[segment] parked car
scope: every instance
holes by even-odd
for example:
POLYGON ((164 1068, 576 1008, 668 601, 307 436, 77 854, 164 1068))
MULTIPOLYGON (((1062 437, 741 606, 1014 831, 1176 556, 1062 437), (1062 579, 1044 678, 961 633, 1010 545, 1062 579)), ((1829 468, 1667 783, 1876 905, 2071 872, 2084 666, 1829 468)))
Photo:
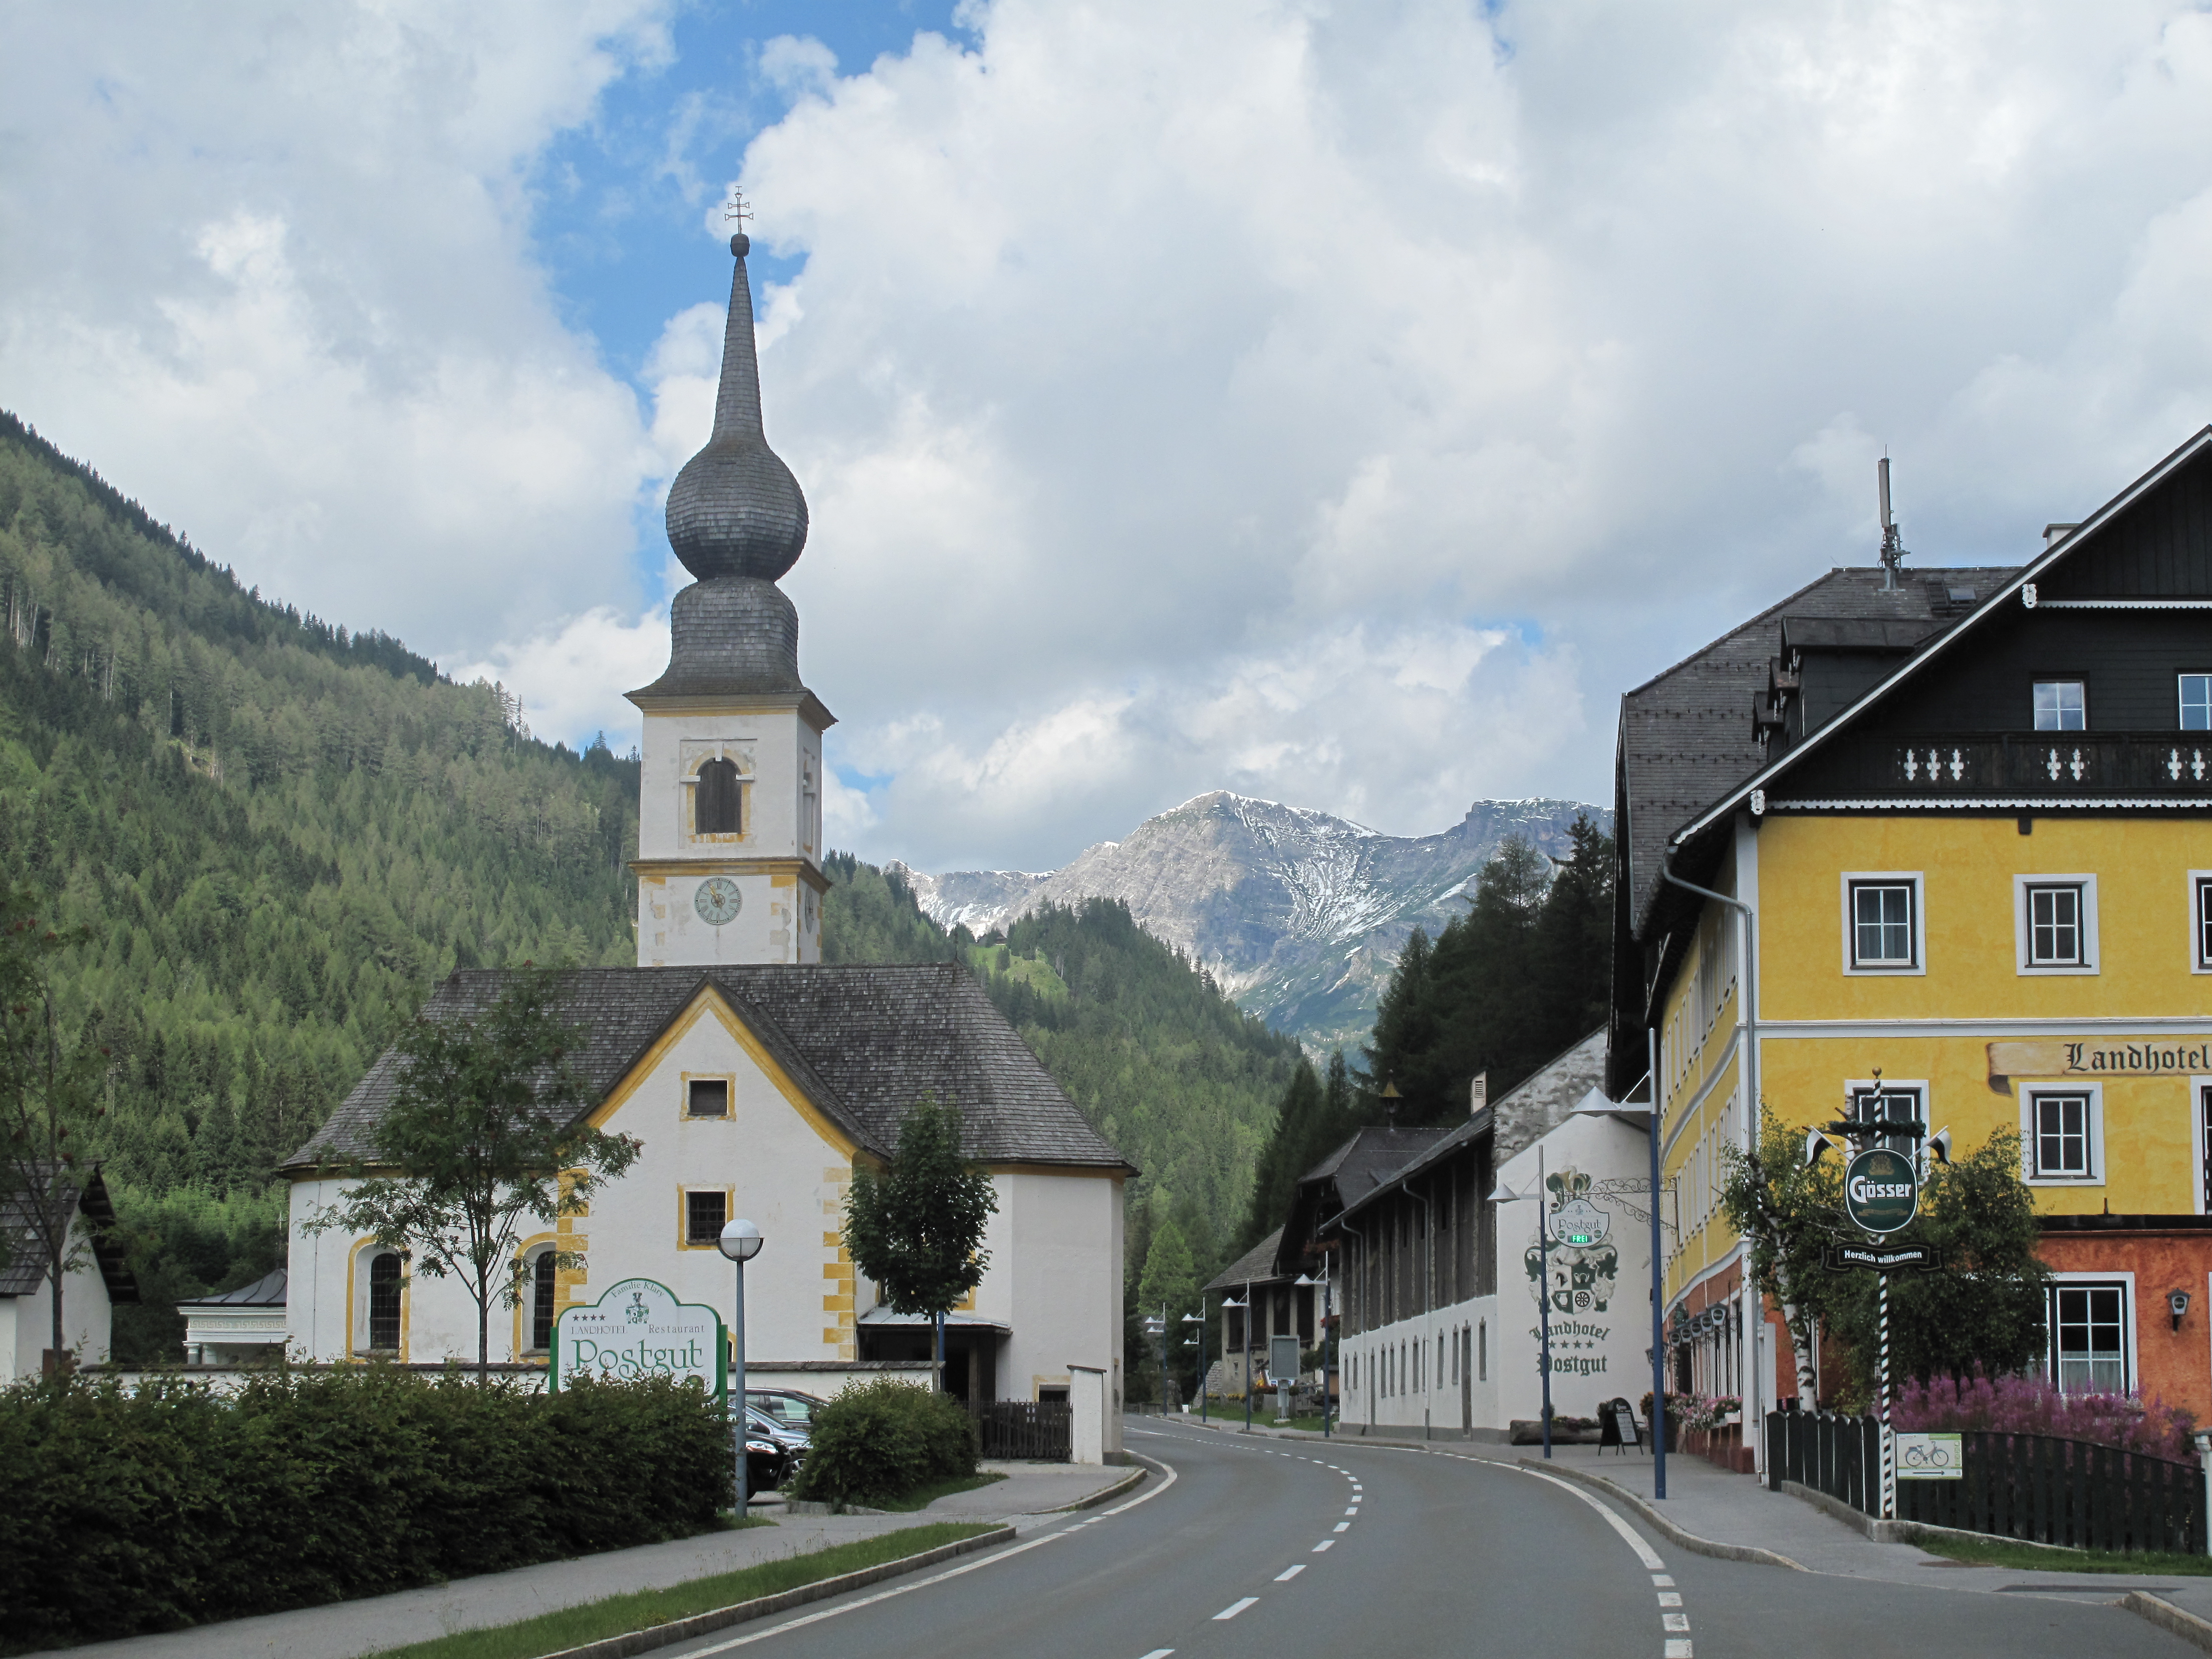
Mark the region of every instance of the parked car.
POLYGON ((746 1445, 747 1484, 749 1495, 780 1490, 796 1468, 796 1462, 791 1448, 761 1427, 758 1418, 749 1422, 746 1445))
POLYGON ((824 1403, 820 1398, 796 1391, 775 1389, 747 1390, 748 1407, 769 1417, 781 1430, 810 1440, 813 1413, 824 1403))
MULTIPOLYGON (((790 1430, 749 1402, 747 1414, 749 1440, 772 1444, 781 1457, 775 1487, 796 1473, 808 1449, 809 1439, 805 1433, 790 1430)), ((756 1486, 755 1490, 770 1490, 773 1486, 756 1486)))

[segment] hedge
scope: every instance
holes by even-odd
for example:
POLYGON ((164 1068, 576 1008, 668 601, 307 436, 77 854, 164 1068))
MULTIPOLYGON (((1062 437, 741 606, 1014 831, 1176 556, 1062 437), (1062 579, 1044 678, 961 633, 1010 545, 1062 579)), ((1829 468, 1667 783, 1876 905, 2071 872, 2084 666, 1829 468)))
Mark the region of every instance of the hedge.
POLYGON ((974 1474, 977 1467, 977 1440, 970 1416, 958 1399, 884 1376, 866 1384, 848 1387, 812 1413, 808 1450, 790 1495, 801 1499, 867 1504, 892 1501, 927 1483, 974 1474))
POLYGON ((454 1371, 434 1377, 373 1365, 320 1373, 271 1370, 228 1396, 179 1379, 149 1379, 133 1394, 112 1381, 40 1382, 0 1390, 0 1638, 11 1649, 116 1638, 356 1597, 705 1531, 733 1500, 729 1430, 724 1407, 692 1383, 661 1380, 583 1385, 551 1395, 454 1371))

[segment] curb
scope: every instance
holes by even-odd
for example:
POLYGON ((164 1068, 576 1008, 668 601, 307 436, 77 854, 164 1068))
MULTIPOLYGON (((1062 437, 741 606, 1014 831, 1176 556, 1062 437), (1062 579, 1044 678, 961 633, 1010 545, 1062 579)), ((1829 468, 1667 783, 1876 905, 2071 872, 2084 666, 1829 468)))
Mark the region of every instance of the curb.
POLYGON ((1125 1477, 1108 1486, 1079 1500, 1042 1513, 1051 1514, 1076 1512, 1097 1506, 1131 1489, 1141 1482, 1149 1471, 1139 1465, 1125 1477))
POLYGON ((896 1559, 668 1623, 618 1635, 547 1655, 544 1659, 620 1659, 834 1596, 951 1559, 1012 1541, 1018 1534, 1012 1526, 1000 1526, 987 1533, 896 1559))
POLYGON ((2204 1650, 2212 1653, 2212 1623, 2147 1591, 2134 1590, 2119 1599, 2118 1605, 2204 1650))
POLYGON ((1791 1559, 1766 1549, 1709 1540, 1689 1532, 1656 1510, 1650 1503, 1605 1477, 1556 1463, 1547 1466, 1536 1460, 1521 1458, 1518 1465, 1531 1471, 1565 1479, 1595 1489, 1632 1508, 1644 1522, 1672 1542, 1695 1553, 1723 1559, 1782 1567, 1802 1572, 1811 1571, 1791 1559))

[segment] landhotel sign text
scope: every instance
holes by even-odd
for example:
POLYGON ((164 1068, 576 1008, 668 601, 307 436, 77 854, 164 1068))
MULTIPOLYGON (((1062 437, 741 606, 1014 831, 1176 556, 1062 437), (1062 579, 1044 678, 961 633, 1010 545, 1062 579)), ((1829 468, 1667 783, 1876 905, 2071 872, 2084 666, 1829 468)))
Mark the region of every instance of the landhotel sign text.
POLYGON ((565 1309, 556 1323, 548 1388, 555 1392, 580 1378, 611 1381, 653 1376, 696 1377, 717 1397, 726 1391, 727 1342, 720 1313, 708 1305, 680 1304, 668 1288, 649 1279, 630 1279, 614 1285, 594 1304, 565 1309))
POLYGON ((1990 1085, 2002 1090, 2012 1077, 2105 1079, 2117 1077, 2172 1076, 2212 1073, 2212 1038, 2193 1036, 2172 1038, 2043 1039, 1990 1042, 1986 1047, 1990 1085))

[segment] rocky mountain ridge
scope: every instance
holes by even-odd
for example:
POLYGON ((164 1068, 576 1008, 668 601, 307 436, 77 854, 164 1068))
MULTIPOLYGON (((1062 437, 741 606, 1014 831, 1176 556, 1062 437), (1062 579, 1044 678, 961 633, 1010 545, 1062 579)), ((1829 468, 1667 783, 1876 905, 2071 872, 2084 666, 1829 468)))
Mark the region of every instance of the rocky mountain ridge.
POLYGON ((1370 1030, 1376 1002, 1406 939, 1416 925, 1434 933, 1462 909, 1474 878, 1508 835, 1519 834, 1547 854, 1566 855, 1569 829, 1580 813, 1609 830, 1609 811, 1567 800, 1476 801, 1459 825, 1427 837, 1396 837, 1328 813, 1214 790, 1147 820, 1121 841, 1097 843, 1058 871, 972 871, 928 874, 897 866, 924 909, 944 927, 963 924, 980 935, 1048 902, 1068 906, 1096 896, 1126 900, 1139 925, 1203 964, 1242 1006, 1318 1048, 1358 1045, 1370 1030))

